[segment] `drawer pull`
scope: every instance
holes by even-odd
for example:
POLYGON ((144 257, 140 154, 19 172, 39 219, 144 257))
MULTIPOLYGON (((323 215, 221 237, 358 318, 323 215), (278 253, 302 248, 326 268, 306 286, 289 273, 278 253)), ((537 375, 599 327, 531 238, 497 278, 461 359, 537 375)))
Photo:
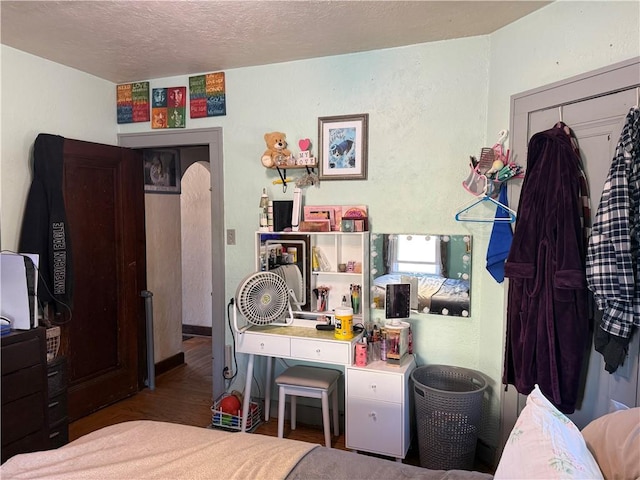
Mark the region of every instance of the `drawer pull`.
POLYGON ((375 384, 371 384, 370 386, 373 391, 376 391, 377 385, 375 384))
POLYGON ((59 374, 61 372, 59 371, 50 371, 52 372, 48 372, 48 378, 54 377, 55 376, 59 374))
POLYGON ((264 349, 265 345, 264 342, 261 342, 260 345, 261 349, 264 349))
POLYGON ((321 351, 318 347, 318 349, 316 349, 316 353, 319 354, 321 353, 321 351))
POLYGON ((369 415, 369 416, 374 422, 377 421, 377 417, 375 412, 371 412, 369 415))
POLYGON ((60 431, 57 431, 49 434, 49 439, 52 439, 60 435, 60 431))
POLYGON ((59 405, 59 403, 60 402, 57 401, 49 403, 48 407, 51 408, 55 407, 59 405))

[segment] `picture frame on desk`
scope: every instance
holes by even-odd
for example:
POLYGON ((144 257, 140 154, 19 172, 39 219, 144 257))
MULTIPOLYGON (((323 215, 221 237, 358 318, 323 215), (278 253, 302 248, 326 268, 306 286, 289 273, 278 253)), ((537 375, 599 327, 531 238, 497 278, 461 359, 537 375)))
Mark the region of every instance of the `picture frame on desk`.
POLYGON ((330 205, 316 205, 312 206, 304 206, 303 213, 304 222, 312 222, 328 220, 331 228, 327 231, 339 231, 340 227, 340 223, 342 216, 342 209, 340 206, 330 205))
POLYGON ((330 221, 325 219, 317 219, 319 220, 304 221, 300 222, 299 229, 300 232, 330 232, 331 230, 330 221))

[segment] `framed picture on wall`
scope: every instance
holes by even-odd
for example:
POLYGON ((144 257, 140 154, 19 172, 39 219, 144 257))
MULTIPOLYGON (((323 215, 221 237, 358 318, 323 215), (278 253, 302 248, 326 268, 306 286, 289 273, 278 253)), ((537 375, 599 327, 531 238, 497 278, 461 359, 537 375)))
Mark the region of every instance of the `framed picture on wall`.
POLYGON ((144 184, 146 193, 156 193, 181 194, 180 173, 180 158, 178 149, 150 149, 144 151, 144 184))
POLYGON ((319 179, 324 180, 367 180, 368 130, 368 114, 358 114, 356 115, 349 115, 326 117, 318 118, 319 157, 319 179))

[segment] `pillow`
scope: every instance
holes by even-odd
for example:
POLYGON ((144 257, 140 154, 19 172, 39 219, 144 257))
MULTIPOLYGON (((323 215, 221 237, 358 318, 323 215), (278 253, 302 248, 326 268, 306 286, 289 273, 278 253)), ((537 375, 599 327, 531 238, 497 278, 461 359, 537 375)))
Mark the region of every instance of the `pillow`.
POLYGON ((602 479, 603 477, 578 428, 548 401, 537 385, 527 398, 526 404, 509 436, 495 473, 495 479, 602 479))
POLYGON ((616 411, 594 420, 581 431, 589 449, 598 463, 603 474, 606 479, 635 479, 640 478, 640 408, 630 408, 616 411))
POLYGON ((620 402, 618 402, 610 398, 609 403, 609 412, 607 413, 612 413, 619 410, 626 410, 630 408, 624 404, 620 402))

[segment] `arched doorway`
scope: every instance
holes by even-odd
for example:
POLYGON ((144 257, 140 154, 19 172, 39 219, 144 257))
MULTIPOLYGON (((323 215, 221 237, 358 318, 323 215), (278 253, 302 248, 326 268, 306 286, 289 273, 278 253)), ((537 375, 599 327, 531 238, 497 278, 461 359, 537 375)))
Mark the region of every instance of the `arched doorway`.
POLYGON ((209 162, 197 162, 190 165, 183 174, 181 183, 182 191, 180 198, 181 207, 182 291, 182 325, 183 333, 190 334, 211 335, 212 306, 211 301, 211 198, 209 162))

